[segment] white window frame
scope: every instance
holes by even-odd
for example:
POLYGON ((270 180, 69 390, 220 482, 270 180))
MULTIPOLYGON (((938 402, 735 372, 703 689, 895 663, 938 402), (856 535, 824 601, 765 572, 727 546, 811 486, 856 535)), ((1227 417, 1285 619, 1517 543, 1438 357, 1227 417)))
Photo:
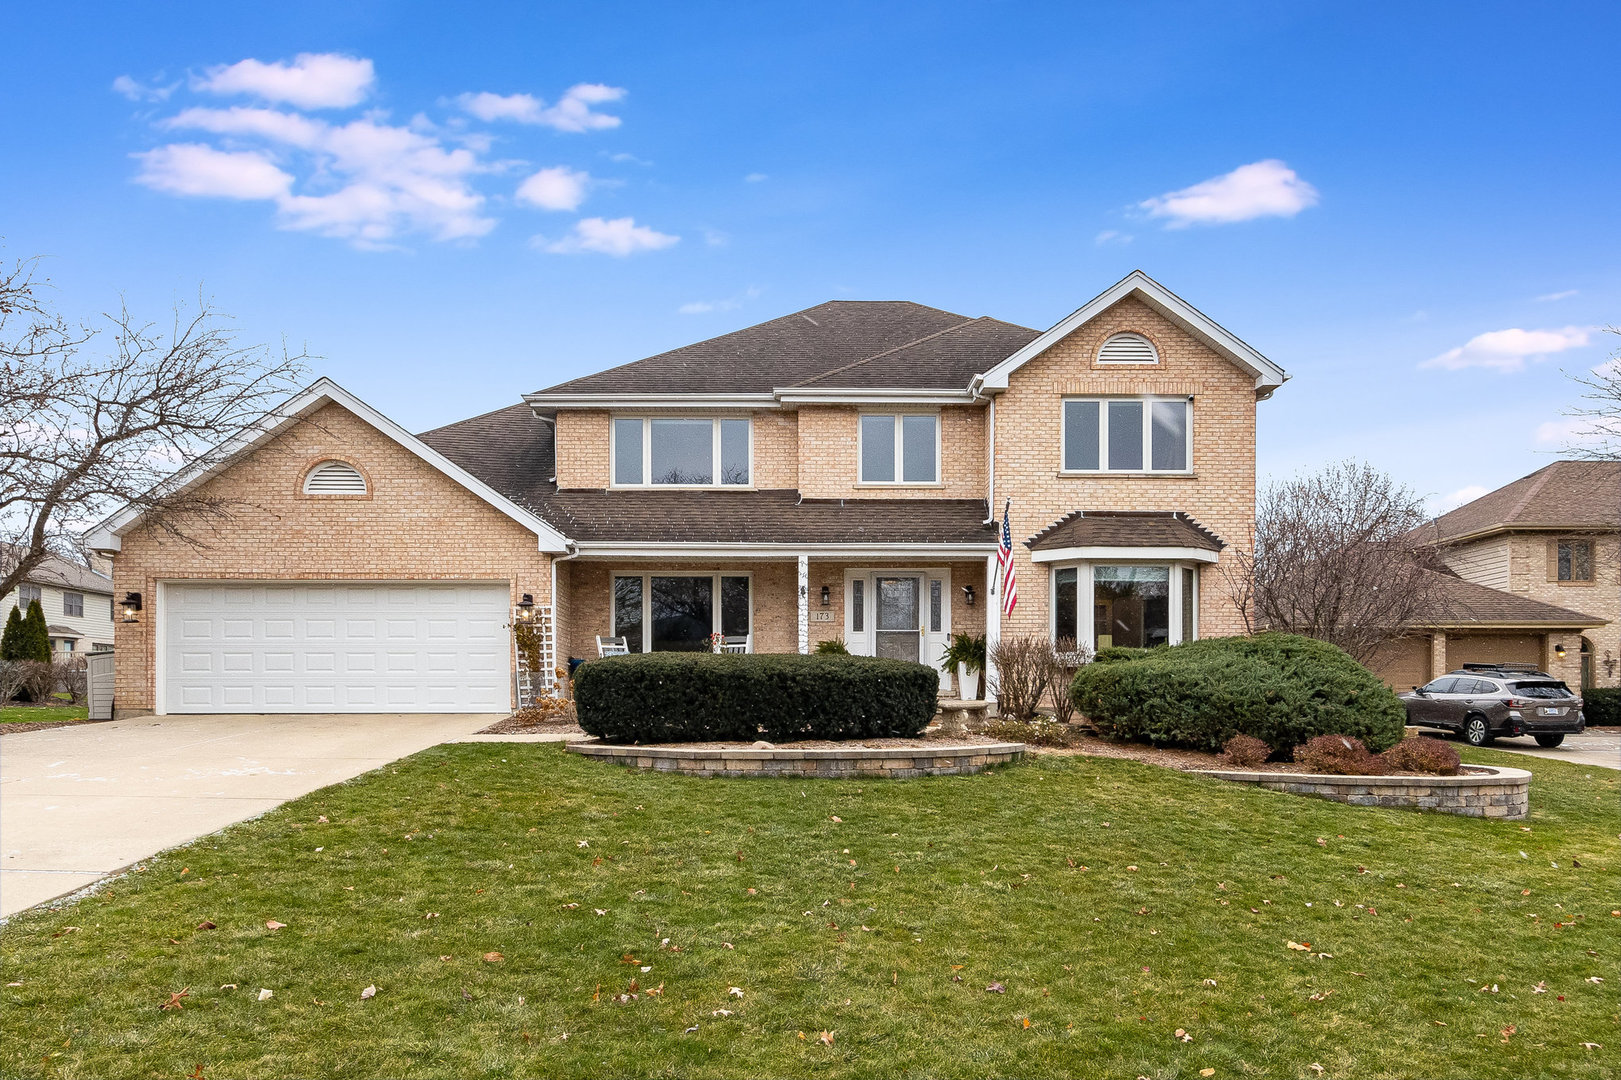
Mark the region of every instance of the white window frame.
POLYGON ((678 414, 648 415, 610 415, 609 471, 611 488, 627 489, 708 490, 753 490, 756 486, 755 448, 752 415, 702 415, 678 414), (691 421, 696 422, 709 421, 711 425, 711 475, 717 479, 709 484, 665 484, 652 482, 651 453, 651 422, 655 420, 691 421), (721 483, 721 420, 743 421, 748 424, 748 461, 749 481, 745 484, 721 483), (616 475, 617 457, 617 424, 621 421, 636 421, 642 424, 642 483, 620 483, 616 475))
POLYGON ((1194 395, 1065 395, 1060 403, 1059 475, 1071 476, 1113 475, 1118 476, 1184 476, 1193 474, 1194 418, 1194 395), (1138 469, 1108 469, 1108 405, 1121 402, 1141 403, 1143 416, 1143 467, 1138 469), (1157 402, 1183 402, 1186 410, 1185 465, 1179 469, 1152 469, 1152 405, 1157 402), (1095 469, 1070 469, 1063 460, 1067 441, 1067 405, 1071 402, 1095 402, 1099 405, 1098 450, 1099 467, 1095 469))
POLYGON ((918 488, 943 486, 942 431, 943 426, 941 410, 893 410, 872 409, 859 411, 857 419, 857 444, 856 449, 857 487, 918 488), (904 442, 902 418, 907 416, 930 416, 934 418, 935 445, 935 478, 931 481, 904 481, 904 442), (893 419, 895 480, 887 481, 866 480, 863 473, 864 461, 863 447, 864 437, 864 419, 869 416, 883 416, 893 419))
POLYGON ((65 590, 61 593, 62 601, 62 613, 64 617, 81 618, 85 617, 85 593, 65 590), (76 597, 79 610, 75 612, 69 611, 69 597, 76 597))
POLYGON ((1096 652, 1096 638, 1092 607, 1094 594, 1093 565, 1117 566, 1126 565, 1167 567, 1169 573, 1167 643, 1173 645, 1181 643, 1182 571, 1189 569, 1193 571, 1193 641, 1201 637, 1201 576, 1198 562, 1157 559, 1110 559, 1059 562, 1048 564, 1048 635, 1050 641, 1057 642, 1057 579, 1059 569, 1077 569, 1077 642, 1089 650, 1096 652))
POLYGON ((610 571, 607 590, 610 634, 617 637, 614 581, 619 578, 640 578, 642 582, 642 628, 641 653, 651 653, 652 625, 648 609, 651 596, 651 578, 656 577, 710 577, 712 581, 712 634, 722 633, 721 578, 740 577, 748 579, 749 597, 749 632, 747 636, 747 652, 755 652, 755 630, 757 621, 754 572, 745 570, 666 569, 657 571, 610 571))

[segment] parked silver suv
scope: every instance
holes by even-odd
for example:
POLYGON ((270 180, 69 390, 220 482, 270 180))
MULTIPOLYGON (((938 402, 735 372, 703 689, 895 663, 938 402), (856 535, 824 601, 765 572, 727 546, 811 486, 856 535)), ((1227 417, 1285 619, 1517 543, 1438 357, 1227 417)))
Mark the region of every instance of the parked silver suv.
POLYGON ((1398 697, 1404 702, 1410 725, 1453 730, 1472 746, 1484 746, 1495 738, 1531 735, 1541 747, 1560 746, 1566 734, 1579 733, 1586 728, 1581 699, 1561 681, 1528 665, 1505 664, 1468 664, 1398 697))

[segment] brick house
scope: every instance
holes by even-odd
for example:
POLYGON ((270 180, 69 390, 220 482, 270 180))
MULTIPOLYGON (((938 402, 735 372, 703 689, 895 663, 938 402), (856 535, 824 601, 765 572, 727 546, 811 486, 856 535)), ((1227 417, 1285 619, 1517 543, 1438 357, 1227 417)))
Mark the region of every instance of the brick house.
POLYGON ((1439 517, 1424 527, 1424 538, 1437 546, 1449 575, 1439 607, 1421 633, 1396 648, 1382 672, 1398 687, 1421 682, 1468 661, 1506 660, 1536 664, 1575 686, 1621 686, 1621 462, 1592 462, 1560 460, 1439 517))
POLYGON ((717 633, 762 653, 804 651, 835 637, 856 652, 937 661, 951 633, 1040 634, 1093 646, 1151 644, 1243 631, 1220 571, 1254 533, 1256 407, 1288 378, 1278 366, 1143 273, 1135 271, 1045 331, 909 303, 835 301, 526 395, 520 403, 415 436, 324 379, 229 448, 184 470, 175 483, 213 485, 242 509, 194 548, 124 512, 93 533, 92 547, 113 553, 116 590, 144 597, 137 621, 119 623, 119 711, 502 711, 513 687, 509 620, 530 597, 557 660, 597 655, 596 638, 624 637, 631 651, 706 648, 717 633), (1009 506, 1019 603, 1008 615, 992 591, 1000 516, 1009 506))

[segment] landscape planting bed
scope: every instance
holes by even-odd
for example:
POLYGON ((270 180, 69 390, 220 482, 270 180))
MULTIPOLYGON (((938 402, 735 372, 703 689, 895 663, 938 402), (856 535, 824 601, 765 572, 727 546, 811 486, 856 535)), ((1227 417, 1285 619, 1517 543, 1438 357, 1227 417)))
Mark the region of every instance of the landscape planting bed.
MULTIPOLYGON (((965 775, 1022 759, 1026 749, 1023 743, 942 744, 917 740, 914 746, 876 746, 848 744, 815 748, 731 748, 715 745, 614 745, 591 741, 568 743, 567 752, 637 768, 709 777, 908 778, 935 775, 965 775)), ((874 740, 887 743, 901 740, 874 740)))
POLYGON ((1256 785, 1267 789, 1324 798, 1355 805, 1428 809, 1467 816, 1520 820, 1528 817, 1530 771, 1506 767, 1467 766, 1465 772, 1455 776, 1388 775, 1384 776, 1263 772, 1239 770, 1197 770, 1214 778, 1256 785))

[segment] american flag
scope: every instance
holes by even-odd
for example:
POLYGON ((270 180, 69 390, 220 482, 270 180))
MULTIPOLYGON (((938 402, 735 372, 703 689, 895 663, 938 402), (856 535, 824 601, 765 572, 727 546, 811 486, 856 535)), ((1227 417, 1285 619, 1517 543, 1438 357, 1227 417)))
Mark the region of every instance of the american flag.
POLYGON ((1012 613, 1017 603, 1016 578, 1013 556, 1013 548, 1010 523, 1010 498, 1005 504, 997 556, 998 573, 1000 579, 1001 607, 1003 614, 1007 615, 1012 613))

